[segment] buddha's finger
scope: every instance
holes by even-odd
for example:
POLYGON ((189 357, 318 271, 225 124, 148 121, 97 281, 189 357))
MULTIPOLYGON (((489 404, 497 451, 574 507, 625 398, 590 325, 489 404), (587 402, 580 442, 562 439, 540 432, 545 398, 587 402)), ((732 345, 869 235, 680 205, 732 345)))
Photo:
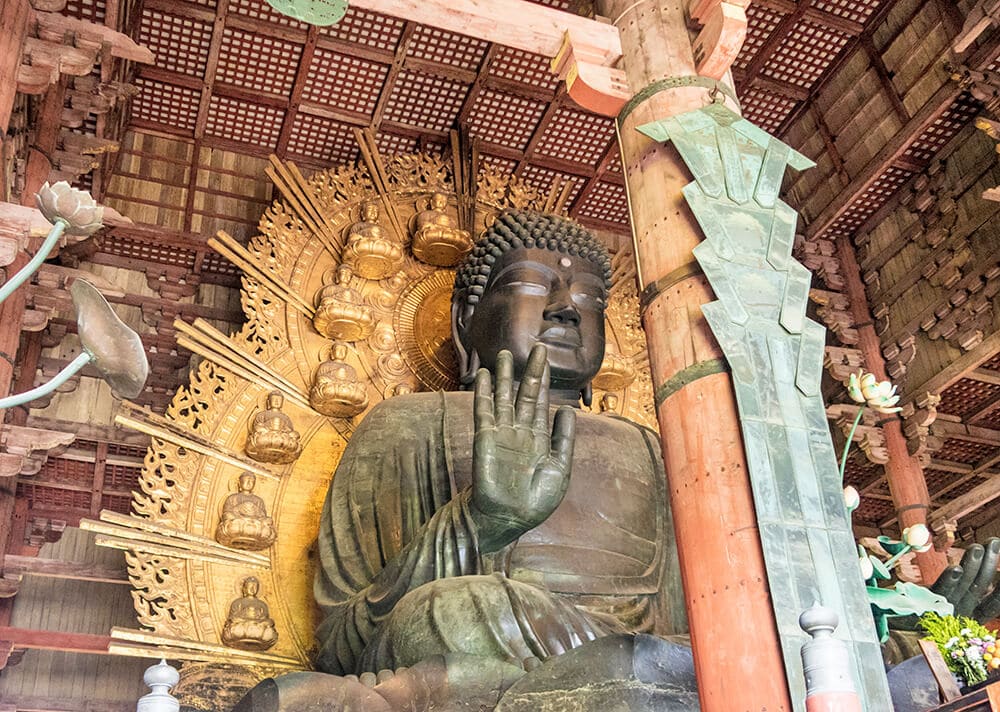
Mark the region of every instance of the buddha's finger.
POLYGON ((1000 585, 997 585, 989 595, 987 595, 975 610, 974 617, 981 622, 986 622, 994 619, 1000 617, 1000 585))
POLYGON ((992 582, 996 571, 998 558, 1000 554, 1000 538, 991 538, 985 543, 983 559, 978 572, 971 584, 968 591, 956 606, 956 608, 971 614, 980 603, 980 598, 992 582))
POLYGON ((964 570, 962 566, 957 565, 946 568, 939 576, 937 580, 931 587, 932 592, 951 600, 955 593, 956 586, 962 577, 964 570))
POLYGON ((518 391, 515 406, 515 420, 517 424, 526 425, 533 422, 541 383, 546 363, 546 350, 544 345, 536 344, 531 350, 518 391))
POLYGON ((513 425, 514 419, 513 388, 513 359, 511 353, 506 350, 501 350, 497 356, 496 367, 494 405, 496 424, 501 426, 505 425, 509 426, 513 425))
POLYGON ((538 397, 535 408, 533 426, 534 432, 543 434, 548 432, 550 379, 550 367, 546 359, 540 382, 538 397))
POLYGON ((576 412, 569 406, 562 406, 557 410, 554 420, 551 441, 550 457, 568 471, 571 466, 575 439, 576 412))
POLYGON ((495 422, 493 410, 492 381, 490 372, 484 368, 480 368, 476 374, 474 388, 474 424, 476 431, 495 426, 495 422))
POLYGON ((955 605, 955 615, 968 615, 972 612, 960 609, 958 604, 962 602, 972 582, 978 574, 980 570, 985 551, 981 545, 977 544, 973 544, 967 550, 962 559, 961 564, 964 571, 955 588, 955 596, 957 600, 951 600, 955 605))

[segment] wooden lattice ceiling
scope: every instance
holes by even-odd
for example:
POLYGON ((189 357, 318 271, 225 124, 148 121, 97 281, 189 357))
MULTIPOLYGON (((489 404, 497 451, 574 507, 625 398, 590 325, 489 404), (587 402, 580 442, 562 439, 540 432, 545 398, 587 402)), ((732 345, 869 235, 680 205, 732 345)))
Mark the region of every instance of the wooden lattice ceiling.
MULTIPOLYGON (((628 232, 627 202, 612 120, 581 110, 570 99, 543 57, 352 8, 340 24, 319 30, 277 14, 262 0, 137 0, 117 8, 118 0, 69 0, 65 13, 100 23, 111 1, 128 21, 125 30, 157 55, 157 63, 132 69, 139 92, 129 103, 123 126, 121 151, 97 175, 82 180, 106 202, 137 218, 138 226, 109 231, 89 258, 99 264, 140 269, 167 283, 236 285, 237 270, 205 246, 205 239, 221 227, 240 237, 248 236, 271 196, 262 168, 269 153, 297 162, 306 172, 358 158, 351 128, 375 125, 380 149, 388 153, 445 147, 450 129, 462 126, 481 141, 482 160, 520 175, 546 192, 557 182, 569 182, 568 213, 586 225, 619 233, 628 232)), ((822 138, 820 149, 806 151, 822 168, 790 183, 792 201, 798 196, 809 240, 862 233, 898 191, 917 177, 981 107, 959 88, 942 88, 923 104, 907 103, 916 80, 903 80, 887 68, 906 47, 905 34, 945 27, 953 37, 964 18, 949 0, 761 0, 750 4, 748 38, 732 70, 745 116, 765 129, 799 145, 809 132, 822 138), (830 108, 848 94, 837 78, 859 60, 864 63, 882 101, 842 105, 841 116, 871 112, 871 125, 885 119, 873 106, 884 106, 897 125, 879 152, 861 162, 841 148, 848 130, 830 108)), ((935 505, 971 489, 993 472, 992 453, 974 451, 978 439, 1000 443, 1000 386, 991 380, 1000 364, 988 362, 975 373, 943 386, 942 417, 979 430, 956 433, 926 471, 935 505)), ((172 347, 172 318, 191 314, 225 319, 225 310, 168 305, 170 294, 137 303, 156 325, 156 334, 144 337, 159 378, 140 400, 161 409, 180 380, 187 354, 172 347)), ((857 519, 878 527, 892 524, 893 510, 882 469, 857 455, 849 465, 847 479, 865 495, 857 519)), ((569 0, 542 1, 563 10, 586 13, 590 4, 569 0)), ((923 48, 928 73, 947 45, 923 48)), ((92 121, 76 130, 86 134, 101 131, 92 121)))

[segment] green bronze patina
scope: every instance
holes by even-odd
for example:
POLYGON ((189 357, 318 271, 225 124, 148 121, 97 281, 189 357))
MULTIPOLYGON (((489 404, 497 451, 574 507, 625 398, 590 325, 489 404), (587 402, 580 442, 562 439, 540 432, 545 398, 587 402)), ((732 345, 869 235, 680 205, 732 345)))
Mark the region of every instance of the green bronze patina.
POLYGON ((842 491, 820 389, 826 330, 805 316, 811 274, 791 256, 798 214, 777 197, 787 164, 800 171, 813 165, 808 159, 718 103, 701 109, 641 126, 639 130, 655 140, 673 143, 695 178, 683 191, 706 237, 693 252, 719 300, 703 306, 704 313, 729 363, 735 388, 771 594, 795 709, 804 709, 805 688, 799 651, 806 638, 797 624, 799 613, 817 603, 837 610, 842 623, 837 632, 851 644, 857 684, 869 712, 892 709, 866 591, 858 571, 854 540, 843 504, 842 491))
POLYGON ((474 392, 420 393, 391 398, 370 411, 354 433, 335 474, 323 512, 318 543, 320 566, 314 589, 322 617, 317 632, 319 673, 289 676, 257 686, 236 711, 319 710, 332 698, 351 710, 495 709, 500 711, 533 710, 596 712, 617 709, 684 712, 699 709, 689 648, 656 636, 684 631, 685 623, 659 439, 654 433, 624 419, 579 411, 579 403, 605 354, 604 314, 611 266, 604 248, 584 229, 555 215, 502 214, 458 270, 452 305, 452 321, 462 380, 474 392), (370 688, 346 675, 382 674, 370 688))
POLYGON ((323 27, 338 23, 345 16, 348 9, 348 0, 267 0, 268 4, 272 6, 276 11, 293 18, 314 25, 323 27))

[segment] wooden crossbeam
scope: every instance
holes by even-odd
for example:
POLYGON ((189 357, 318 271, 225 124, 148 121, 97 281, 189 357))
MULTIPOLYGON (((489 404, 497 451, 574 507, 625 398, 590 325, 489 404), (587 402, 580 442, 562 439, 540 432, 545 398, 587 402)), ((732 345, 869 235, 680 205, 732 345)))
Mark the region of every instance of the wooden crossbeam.
POLYGON ((0 641, 10 641, 15 648, 49 650, 63 652, 107 655, 109 646, 112 640, 110 636, 20 628, 7 626, 0 626, 0 641))
POLYGON ((53 559, 7 554, 4 559, 3 571, 7 574, 22 575, 114 584, 127 584, 129 580, 126 571, 122 568, 53 559))
POLYGON ((101 700, 91 700, 85 701, 70 698, 15 695, 5 695, 4 699, 0 704, 0 712, 130 712, 134 712, 136 708, 136 702, 129 703, 101 700))
POLYGON ((590 61, 611 67, 622 55, 621 43, 617 28, 609 24, 523 0, 491 0, 484 2, 473 0, 352 0, 352 6, 445 30, 552 58, 558 54, 566 32, 570 34, 576 47, 580 49, 586 48, 590 61))
MULTIPOLYGON (((950 107, 963 91, 956 82, 947 82, 934 93, 924 104, 865 166, 844 190, 838 192, 836 198, 815 218, 809 224, 806 230, 807 239, 812 239, 821 235, 835 223, 896 160, 908 149, 910 145, 950 107)), ((992 36, 988 42, 982 45, 966 63, 972 70, 981 71, 993 63, 1000 54, 1000 37, 992 36)), ((947 56, 949 49, 941 56, 947 56)))

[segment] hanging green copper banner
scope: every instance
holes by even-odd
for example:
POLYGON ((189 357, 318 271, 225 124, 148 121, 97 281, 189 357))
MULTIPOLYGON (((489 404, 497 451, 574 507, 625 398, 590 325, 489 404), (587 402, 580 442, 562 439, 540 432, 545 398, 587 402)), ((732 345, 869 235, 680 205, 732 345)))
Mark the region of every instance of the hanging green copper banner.
POLYGON ((344 17, 348 9, 348 0, 267 0, 268 4, 280 13, 298 20, 317 26, 327 26, 335 24, 344 17))
POLYGON ((736 394, 768 578, 792 699, 797 710, 805 709, 805 686, 799 650, 808 639, 797 623, 801 612, 817 603, 836 610, 842 622, 836 634, 851 646, 856 683, 868 712, 892 709, 881 654, 846 512, 837 465, 820 390, 826 330, 805 316, 811 273, 791 256, 798 214, 778 197, 786 165, 800 170, 813 166, 811 161, 718 103, 638 128, 656 141, 672 142, 696 179, 683 192, 706 237, 693 252, 719 300, 703 306, 703 313, 729 362, 736 394))

